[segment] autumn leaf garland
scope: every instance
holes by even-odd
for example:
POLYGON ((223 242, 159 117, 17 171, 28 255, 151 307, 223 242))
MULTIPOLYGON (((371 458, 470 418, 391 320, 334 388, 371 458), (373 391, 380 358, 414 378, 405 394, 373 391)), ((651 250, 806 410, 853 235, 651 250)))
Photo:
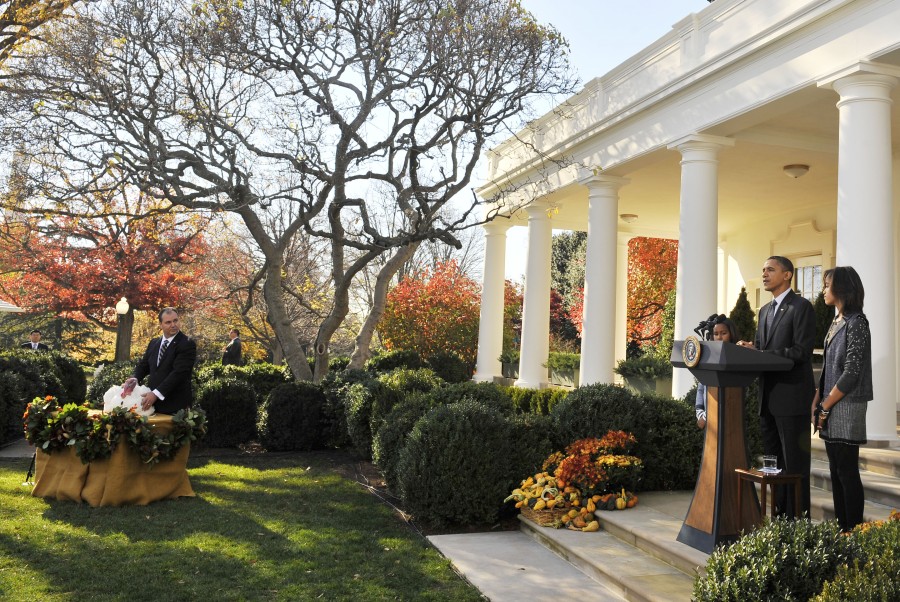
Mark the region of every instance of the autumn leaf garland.
POLYGON ((170 459, 187 443, 202 439, 207 430, 205 414, 202 409, 181 409, 172 418, 173 427, 168 435, 158 434, 148 420, 129 409, 118 407, 108 413, 91 415, 87 407, 69 403, 60 408, 55 397, 49 396, 43 398, 36 398, 29 404, 23 417, 26 440, 44 453, 54 453, 72 445, 83 464, 108 458, 123 440, 137 452, 143 463, 150 465, 170 459))

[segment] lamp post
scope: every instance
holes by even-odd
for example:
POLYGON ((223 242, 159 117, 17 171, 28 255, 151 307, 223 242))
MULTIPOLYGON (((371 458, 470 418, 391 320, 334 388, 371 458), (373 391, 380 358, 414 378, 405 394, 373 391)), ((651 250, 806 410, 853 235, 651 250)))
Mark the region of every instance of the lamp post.
POLYGON ((130 360, 131 343, 133 324, 133 310, 128 303, 126 298, 122 297, 117 303, 115 307, 117 315, 117 330, 114 362, 124 362, 130 360))

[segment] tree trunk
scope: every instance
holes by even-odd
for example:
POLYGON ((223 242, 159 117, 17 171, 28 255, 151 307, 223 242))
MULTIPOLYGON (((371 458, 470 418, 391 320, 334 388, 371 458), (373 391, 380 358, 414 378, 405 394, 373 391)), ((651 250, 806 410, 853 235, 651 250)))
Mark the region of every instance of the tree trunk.
POLYGON ((283 262, 269 258, 265 269, 266 277, 263 287, 264 296, 267 306, 267 320, 273 328, 279 345, 283 351, 285 359, 295 379, 309 381, 313 380, 313 375, 293 328, 283 301, 281 286, 283 262))
POLYGON ((371 355, 370 346, 377 325, 385 310, 388 287, 392 278, 403 265, 412 257, 419 246, 419 241, 398 249, 397 253, 386 262, 379 271, 374 288, 371 308, 356 338, 356 344, 347 369, 362 369, 371 355))

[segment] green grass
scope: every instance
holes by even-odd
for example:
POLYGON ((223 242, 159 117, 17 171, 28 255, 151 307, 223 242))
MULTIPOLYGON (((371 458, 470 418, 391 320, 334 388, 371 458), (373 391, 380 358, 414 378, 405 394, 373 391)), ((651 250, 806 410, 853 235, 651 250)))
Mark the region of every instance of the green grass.
POLYGON ((33 498, 22 484, 28 460, 0 460, 0 600, 193 601, 216 602, 228 600, 481 600, 479 593, 453 571, 448 561, 360 486, 334 471, 330 454, 306 454, 192 458, 188 470, 197 497, 160 502, 141 507, 104 508, 33 498))

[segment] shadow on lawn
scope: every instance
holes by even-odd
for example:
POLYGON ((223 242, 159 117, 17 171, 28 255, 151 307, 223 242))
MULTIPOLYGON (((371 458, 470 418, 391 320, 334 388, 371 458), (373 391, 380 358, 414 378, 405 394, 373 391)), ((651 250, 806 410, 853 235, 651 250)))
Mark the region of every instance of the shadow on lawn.
POLYGON ((200 454, 189 462, 191 482, 198 497, 119 508, 97 508, 65 502, 47 501, 41 517, 24 530, 29 536, 17 539, 6 530, 0 531, 0 552, 21 561, 51 584, 50 591, 67 592, 99 599, 157 599, 171 600, 292 599, 408 599, 455 591, 467 600, 471 594, 447 570, 437 570, 446 562, 362 487, 337 473, 339 465, 347 461, 347 455, 327 452, 307 454, 210 455, 200 454))

